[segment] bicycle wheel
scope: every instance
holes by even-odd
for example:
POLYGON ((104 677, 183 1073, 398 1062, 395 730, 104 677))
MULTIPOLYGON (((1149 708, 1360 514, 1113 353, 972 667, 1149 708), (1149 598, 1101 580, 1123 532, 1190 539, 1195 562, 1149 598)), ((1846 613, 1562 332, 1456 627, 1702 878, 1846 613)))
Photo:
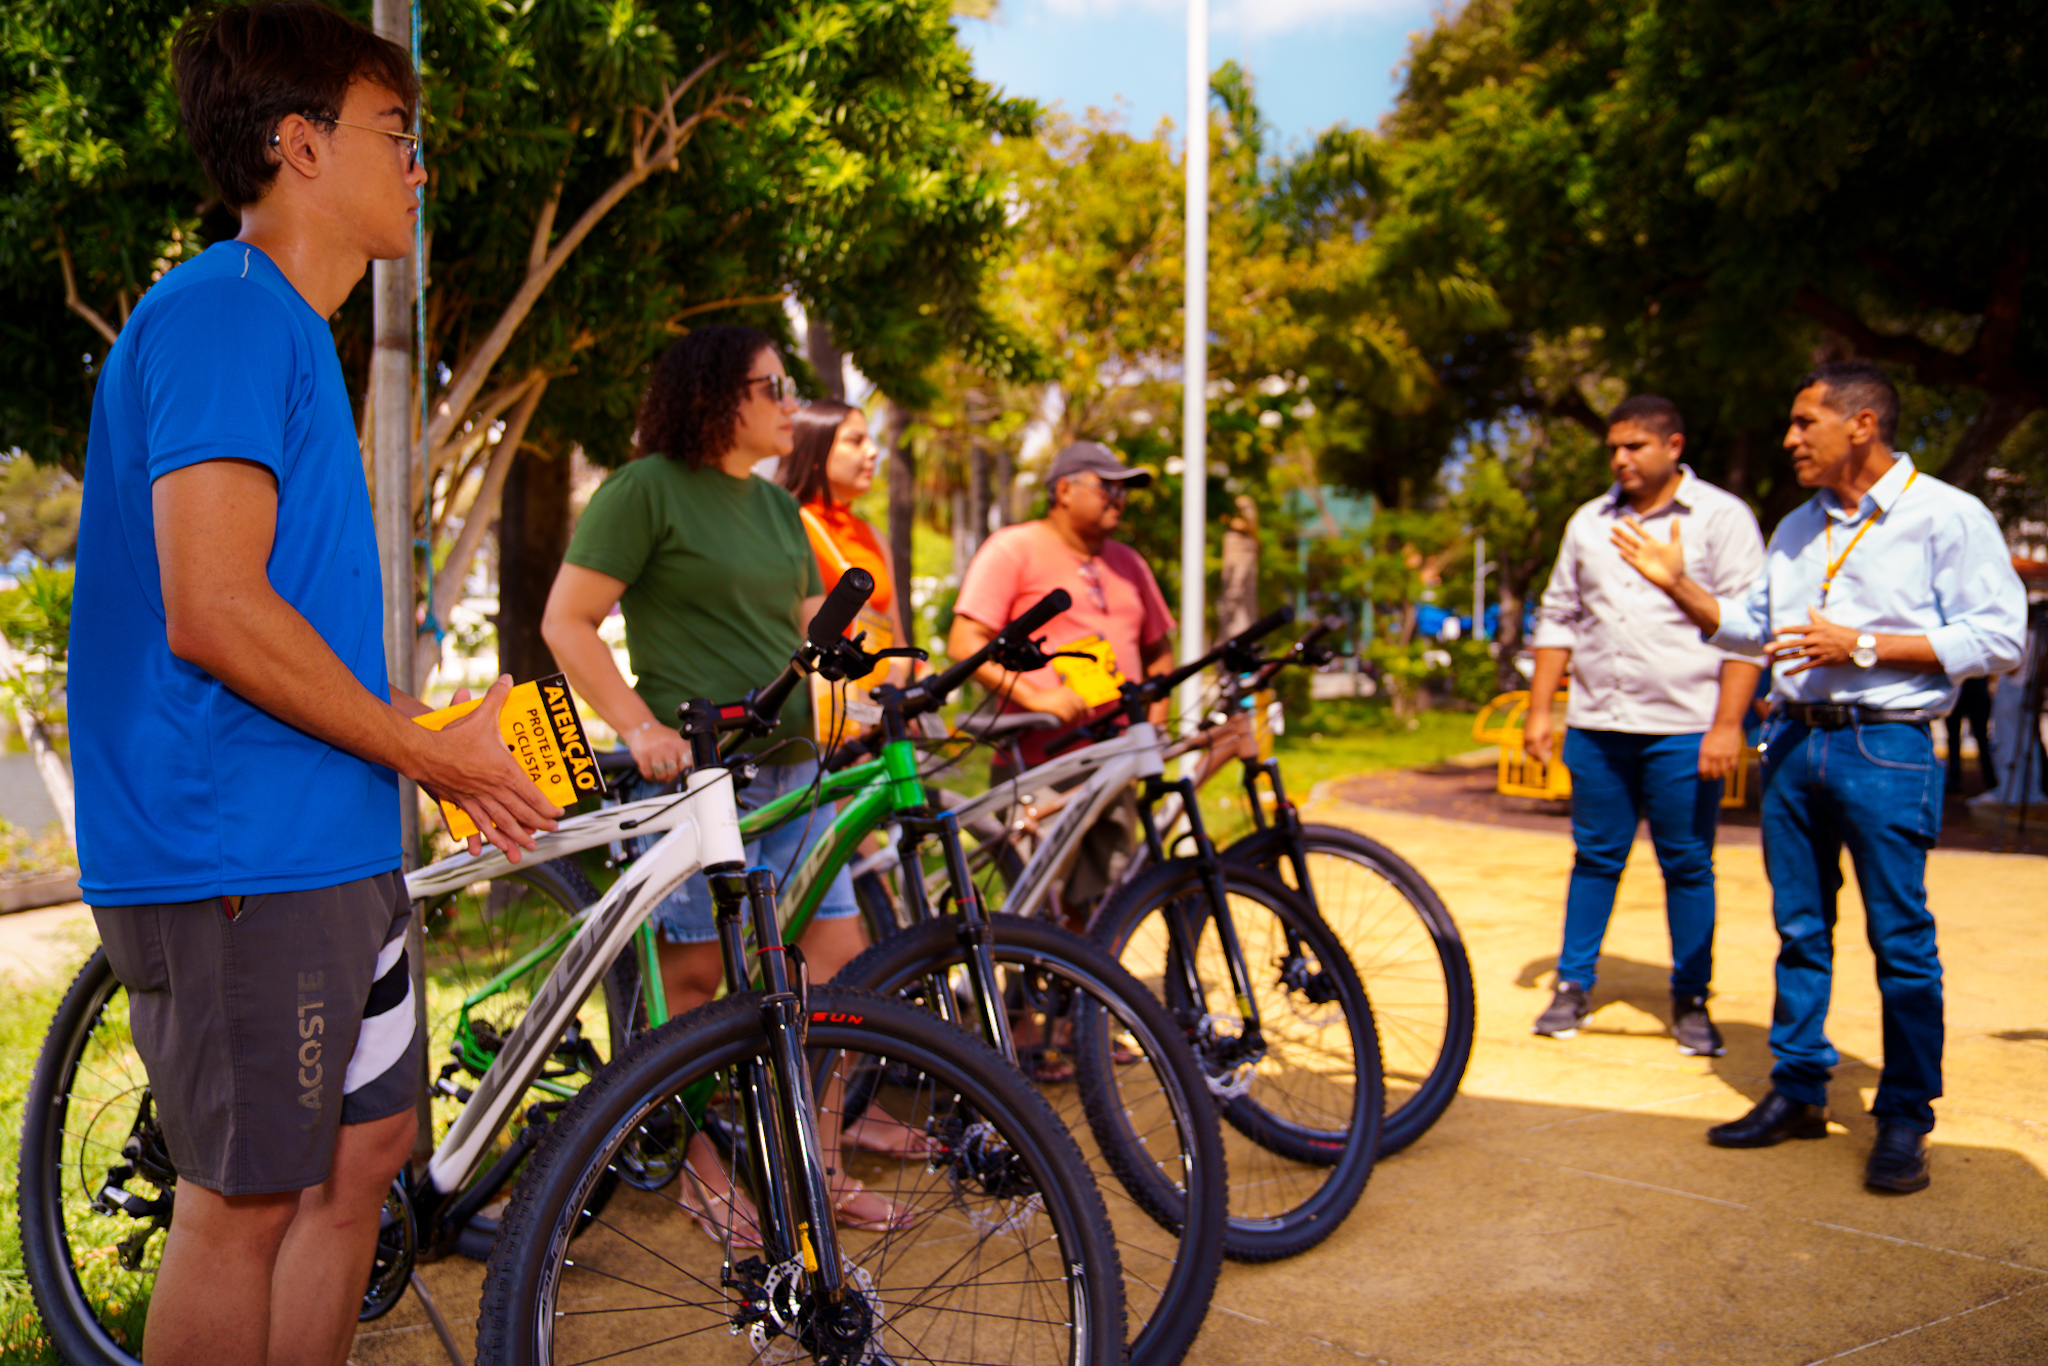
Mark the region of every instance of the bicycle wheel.
POLYGON ((1095 940, 1164 1000, 1191 1040, 1219 1110, 1234 1134, 1225 1137, 1231 1187, 1224 1255, 1249 1262, 1294 1255, 1320 1242, 1349 1214, 1365 1188, 1377 1153, 1384 1106, 1383 1077, 1370 1006, 1355 971, 1335 936, 1293 891, 1259 869, 1224 864, 1225 891, 1261 1022, 1260 1040, 1245 1041, 1227 960, 1199 867, 1193 860, 1169 860, 1140 877, 1111 899, 1096 918, 1095 940), (1172 933, 1177 920, 1193 948, 1195 991, 1172 933))
MULTIPOLYGON (((1455 1097, 1469 1061, 1475 1025, 1474 990, 1469 962, 1458 930, 1446 908, 1422 875, 1392 850, 1358 833, 1323 824, 1303 827, 1313 905, 1350 955, 1371 1000, 1386 1078, 1388 1111, 1380 1140, 1381 1157, 1407 1147, 1431 1127, 1455 1097)), ((1224 858, 1264 869, 1295 888, 1295 870, 1280 830, 1268 829, 1244 837, 1224 851, 1224 858)))
MULTIPOLYGON (((885 1079, 871 1099, 932 1143, 927 1161, 882 1164, 855 1157, 870 1186, 916 1218, 907 1228, 838 1232, 849 1295, 834 1305, 811 1297, 799 1249, 747 1247, 745 1207, 719 1195, 756 1185, 743 1147, 728 1158, 725 1135, 747 1133, 734 1079, 741 1067, 767 1066, 770 1044, 756 993, 729 997, 698 1009, 637 1041, 623 1060, 586 1088, 550 1131, 518 1185, 487 1272, 479 1321, 478 1362, 510 1366, 641 1359, 687 1351, 700 1360, 1009 1362, 1113 1366, 1123 1358, 1121 1277, 1102 1202, 1083 1174, 1080 1156, 1042 1100, 987 1047, 915 1008, 865 992, 823 987, 811 993, 807 1059, 824 1076, 871 1070, 885 1079), (689 1159, 675 1194, 621 1190, 570 1251, 568 1236, 621 1150, 653 1115, 682 1127, 664 1137, 689 1159)), ((841 1164, 836 1135, 837 1114, 821 1125, 826 1167, 841 1164)))
MULTIPOLYGON (((1220 1128, 1198 1065, 1181 1031, 1156 997, 1093 943, 1043 922, 993 916, 991 945, 1015 1032, 1035 1042, 1018 1044, 1028 1072, 1081 1148, 1109 1210, 1123 1271, 1131 1366, 1172 1366, 1184 1357, 1199 1330, 1220 1274, 1227 1185, 1220 1128)), ((834 979, 836 985, 864 988, 933 1008, 932 992, 964 989, 959 921, 925 923, 861 954, 834 979)), ((847 1111, 855 1114, 861 1098, 850 1094, 847 1111)))
POLYGON ((127 998, 103 950, 95 950, 63 998, 38 1055, 26 1103, 17 1191, 25 1272, 46 1329, 60 1356, 77 1366, 132 1366, 140 1352, 150 1293, 169 1223, 176 1178, 156 1120, 144 1068, 129 1031, 127 998))

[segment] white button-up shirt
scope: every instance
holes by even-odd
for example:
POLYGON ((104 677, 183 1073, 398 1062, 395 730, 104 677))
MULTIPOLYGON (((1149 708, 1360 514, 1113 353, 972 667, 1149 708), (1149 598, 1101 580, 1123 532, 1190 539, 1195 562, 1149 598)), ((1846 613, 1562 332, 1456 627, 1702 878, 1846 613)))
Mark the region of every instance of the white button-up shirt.
POLYGON ((1925 635, 1943 669, 1939 674, 1886 667, 1825 666, 1786 676, 1800 661, 1787 659, 1775 668, 1772 698, 1805 703, 1855 703, 1874 708, 1948 711, 1963 679, 2015 669, 2021 661, 2026 609, 2025 592, 1997 523, 1981 501, 1934 476, 1914 476, 1913 462, 1903 454, 1853 509, 1843 509, 1832 491, 1823 490, 1784 518, 1771 537, 1764 574, 1750 588, 1732 593, 1711 587, 1720 604, 1720 625, 1712 643, 1754 655, 1785 626, 1806 623, 1814 607, 1828 620, 1861 633, 1925 635), (1843 561, 1822 604, 1821 585, 1829 562, 1869 527, 1843 561))
MULTIPOLYGON (((1534 647, 1571 649, 1572 680, 1565 720, 1570 727, 1644 734, 1695 734, 1711 728, 1719 696, 1719 673, 1724 661, 1746 657, 1708 644, 1670 598, 1626 563, 1612 543, 1612 530, 1632 509, 1618 484, 1577 511, 1567 525, 1553 572, 1540 602, 1534 647)), ((1681 523, 1687 574, 1717 595, 1743 592, 1763 572, 1763 538, 1748 505, 1683 467, 1675 498, 1642 520, 1650 537, 1669 540, 1671 523, 1681 523)))

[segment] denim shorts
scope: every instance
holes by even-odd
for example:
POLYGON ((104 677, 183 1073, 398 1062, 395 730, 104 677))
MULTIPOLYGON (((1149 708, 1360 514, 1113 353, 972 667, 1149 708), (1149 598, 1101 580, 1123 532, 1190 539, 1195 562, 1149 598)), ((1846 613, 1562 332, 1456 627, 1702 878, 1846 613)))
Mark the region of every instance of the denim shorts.
MULTIPOLYGON (((766 867, 775 873, 779 886, 822 838, 837 809, 833 803, 820 804, 809 817, 799 817, 744 845, 748 867, 766 867)), ((671 943, 707 943, 716 941, 714 907, 707 879, 700 873, 690 878, 656 908, 653 919, 671 943)), ((755 810, 787 794, 810 786, 817 778, 819 765, 813 759, 786 765, 762 765, 737 798, 742 815, 755 810)), ((859 913, 849 870, 843 865, 826 889, 815 918, 819 920, 849 919, 859 913)), ((634 774, 617 784, 622 800, 630 801, 657 794, 665 789, 634 774)), ((660 835, 634 837, 628 841, 629 852, 637 857, 655 845, 660 835)))

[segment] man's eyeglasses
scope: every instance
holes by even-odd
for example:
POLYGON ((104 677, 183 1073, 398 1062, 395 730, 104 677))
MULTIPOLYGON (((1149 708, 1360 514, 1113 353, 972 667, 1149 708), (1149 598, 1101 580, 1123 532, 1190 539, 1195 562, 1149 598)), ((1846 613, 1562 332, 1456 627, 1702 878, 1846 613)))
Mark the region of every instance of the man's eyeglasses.
MULTIPOLYGON (((317 121, 379 133, 404 143, 405 170, 408 175, 417 167, 421 152, 421 140, 419 135, 337 119, 321 119, 317 121)), ((280 144, 280 137, 274 132, 268 142, 274 147, 280 144)))
POLYGON ((797 401, 798 395, 794 381, 788 375, 777 375, 752 377, 746 382, 749 387, 756 384, 765 385, 771 401, 778 403, 797 401))

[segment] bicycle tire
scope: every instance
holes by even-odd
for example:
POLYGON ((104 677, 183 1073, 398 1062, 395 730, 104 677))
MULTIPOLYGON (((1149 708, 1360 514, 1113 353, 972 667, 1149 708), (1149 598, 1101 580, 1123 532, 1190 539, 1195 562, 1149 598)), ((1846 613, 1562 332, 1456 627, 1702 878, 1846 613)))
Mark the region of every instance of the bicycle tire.
MULTIPOLYGON (((1056 1036, 1054 1019, 1067 1018, 1071 1032, 1072 1086, 1035 1077, 1039 1089, 1084 1150, 1110 1213, 1123 1271, 1130 1366, 1175 1366, 1193 1345, 1220 1276, 1228 1180, 1217 1113, 1185 1036, 1158 999, 1094 943, 1045 922, 998 915, 990 919, 992 956, 1011 981, 1013 1021, 1020 1005, 1068 1001, 1067 1009, 1030 1012, 1041 1040, 1056 1036)), ((930 1010, 930 991, 967 960, 959 921, 941 920, 920 925, 868 950, 842 970, 833 983, 906 998, 930 1010)))
MULTIPOLYGON (((878 1337, 885 1343, 929 1322, 948 1337, 935 1359, 1066 1362, 1068 1366, 1116 1366, 1122 1360, 1122 1281, 1100 1196, 1082 1173, 1080 1154, 1042 1099, 988 1047, 911 1006, 869 993, 821 987, 811 993, 807 1049, 813 1066, 829 1070, 849 1055, 873 1058, 884 1071, 903 1066, 926 1078, 934 1117, 955 1097, 979 1117, 973 1144, 930 1121, 942 1147, 921 1169, 922 1190, 950 1193, 906 1232, 840 1233, 849 1280, 871 1317, 860 1329, 859 1344, 826 1359, 863 1360, 878 1337), (929 1257, 964 1272, 978 1268, 985 1249, 1004 1280, 925 1300, 898 1298, 898 1279, 918 1279, 929 1257), (1040 1295, 1060 1321, 1027 1333, 1020 1313, 1000 1317, 1001 1347, 977 1345, 978 1310, 1031 1307, 1032 1297, 1009 1294, 1020 1276, 1042 1268, 1048 1275, 1040 1295)), ((547 1135, 516 1189, 487 1271, 479 1319, 478 1366, 522 1366, 632 1350, 621 1334, 665 1342, 744 1324, 783 1351, 808 1352, 799 1337, 772 1331, 815 1310, 787 1261, 772 1269, 732 1244, 706 1241, 680 1201, 623 1190, 567 1257, 569 1232, 584 1216, 581 1206, 644 1115, 677 1112, 671 1098, 715 1084, 733 1067, 768 1057, 760 995, 748 992, 708 1004, 639 1039, 618 1063, 585 1088, 547 1135), (557 1311, 566 1296, 576 1312, 557 1311)), ((905 1162, 890 1198, 917 1198, 904 1187, 905 1162)), ((921 1352, 894 1350, 890 1359, 911 1359, 921 1352)))
POLYGON ((150 1110, 146 1074, 128 1036, 126 996, 102 948, 96 949, 71 983, 47 1031, 32 1076, 24 1113, 17 1187, 20 1235, 27 1281, 53 1347, 72 1366, 133 1366, 139 1354, 148 1295, 169 1220, 173 1174, 150 1110), (111 1182, 138 1202, 161 1207, 149 1216, 94 1212, 92 1201, 111 1172, 123 1164, 122 1149, 132 1137, 137 1144, 135 1172, 111 1182))
MULTIPOLYGON (((1447 908, 1421 873, 1388 847, 1353 831, 1326 825, 1303 826, 1315 908, 1345 947, 1364 984, 1374 1012, 1388 1094, 1388 1109, 1378 1149, 1382 1157, 1406 1148, 1434 1125, 1457 1095, 1473 1046, 1476 1012, 1472 973, 1463 940, 1447 908)), ((1294 888, 1294 870, 1281 831, 1271 828, 1247 835, 1222 852, 1225 859, 1265 869, 1294 888)))
POLYGON ((1094 939, 1163 999, 1191 1040, 1221 1114, 1240 1141, 1225 1144, 1230 1174, 1230 1210, 1223 1251, 1234 1260, 1263 1261, 1296 1255, 1329 1237, 1361 1198, 1376 1159, 1384 1109, 1384 1082, 1369 999, 1340 942, 1297 894, 1258 868, 1226 863, 1221 876, 1261 1015, 1263 1048, 1245 1050, 1235 1033, 1238 1016, 1205 1012, 1203 1003, 1235 997, 1200 868, 1194 860, 1177 858, 1152 868, 1111 898, 1097 915, 1094 939), (1165 927, 1168 913, 1188 916, 1205 1002, 1190 999, 1165 927))

